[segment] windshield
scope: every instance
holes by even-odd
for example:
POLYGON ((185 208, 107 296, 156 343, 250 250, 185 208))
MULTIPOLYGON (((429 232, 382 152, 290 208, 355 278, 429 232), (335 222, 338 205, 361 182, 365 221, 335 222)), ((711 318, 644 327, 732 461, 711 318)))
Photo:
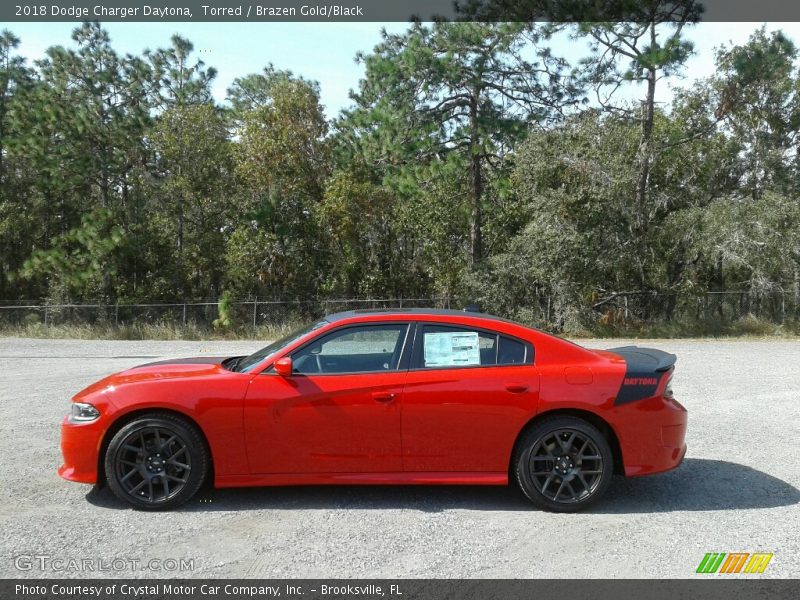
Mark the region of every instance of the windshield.
POLYGON ((252 354, 243 358, 235 365, 233 370, 240 372, 246 372, 272 355, 281 350, 306 334, 327 324, 327 321, 322 320, 303 327, 274 342, 252 354))

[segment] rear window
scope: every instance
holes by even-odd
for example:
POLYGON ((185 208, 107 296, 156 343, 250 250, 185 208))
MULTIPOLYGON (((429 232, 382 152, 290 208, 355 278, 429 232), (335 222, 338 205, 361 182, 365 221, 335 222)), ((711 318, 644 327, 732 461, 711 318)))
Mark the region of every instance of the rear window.
POLYGON ((517 340, 503 336, 499 336, 499 344, 497 364, 500 365, 525 364, 526 360, 526 345, 517 340))

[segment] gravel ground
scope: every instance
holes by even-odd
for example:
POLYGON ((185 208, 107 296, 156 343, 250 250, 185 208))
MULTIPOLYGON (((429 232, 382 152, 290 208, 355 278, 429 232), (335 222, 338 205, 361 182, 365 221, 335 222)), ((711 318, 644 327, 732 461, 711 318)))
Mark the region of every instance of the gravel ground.
MULTIPOLYGON (((0 399, 6 415, 0 422, 0 577, 49 577, 90 575, 49 561, 96 560, 140 561, 133 570, 95 572, 95 576, 270 577, 484 577, 627 578, 690 577, 705 552, 775 552, 764 577, 800 577, 800 463, 797 459, 800 430, 800 343, 793 341, 667 341, 635 342, 677 353, 679 358, 674 384, 675 394, 689 410, 688 455, 683 465, 672 473, 632 480, 616 478, 608 495, 588 512, 569 516, 534 511, 515 488, 365 487, 275 488, 213 491, 188 507, 169 513, 138 513, 120 504, 108 491, 62 481, 54 471, 60 463, 58 424, 72 394, 105 374, 162 357, 239 354, 256 349, 252 342, 149 342, 0 339, 0 399), (193 570, 172 572, 173 563, 147 565, 151 559, 193 559, 193 570), (47 556, 27 571, 17 570, 31 555, 47 556)), ((592 347, 615 347, 629 340, 595 340, 592 347)))

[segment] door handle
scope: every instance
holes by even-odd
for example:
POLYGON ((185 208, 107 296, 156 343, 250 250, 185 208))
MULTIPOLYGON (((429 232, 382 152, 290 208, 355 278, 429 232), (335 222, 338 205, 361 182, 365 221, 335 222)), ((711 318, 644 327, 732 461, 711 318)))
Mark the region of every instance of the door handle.
POLYGON ((371 395, 373 399, 378 402, 387 403, 392 402, 395 398, 395 394, 390 392, 375 392, 371 395))
POLYGON ((506 384, 506 390, 512 393, 522 393, 528 391, 528 385, 519 383, 515 383, 511 384, 506 384))

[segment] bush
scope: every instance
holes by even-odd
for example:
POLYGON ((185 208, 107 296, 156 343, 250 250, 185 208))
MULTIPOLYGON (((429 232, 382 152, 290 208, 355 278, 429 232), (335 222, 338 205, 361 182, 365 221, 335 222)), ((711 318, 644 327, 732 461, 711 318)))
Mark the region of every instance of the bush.
POLYGON ((33 326, 37 325, 41 323, 41 316, 37 313, 32 313, 25 314, 22 320, 23 325, 28 326, 33 326))
POLYGON ((213 321, 213 325, 215 329, 224 330, 230 329, 232 324, 231 314, 232 306, 232 300, 231 293, 226 290, 221 295, 218 302, 218 318, 213 321))

